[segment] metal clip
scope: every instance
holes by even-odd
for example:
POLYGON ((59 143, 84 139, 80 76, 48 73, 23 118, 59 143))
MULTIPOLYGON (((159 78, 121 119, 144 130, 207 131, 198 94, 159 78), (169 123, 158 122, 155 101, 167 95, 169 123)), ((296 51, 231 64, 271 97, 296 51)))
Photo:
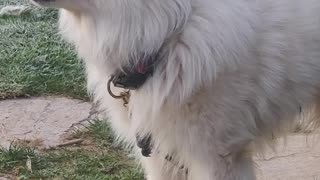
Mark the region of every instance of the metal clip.
POLYGON ((110 95, 112 97, 116 99, 121 99, 124 101, 124 105, 126 108, 129 102, 130 96, 130 90, 125 91, 120 93, 120 95, 116 95, 112 92, 111 87, 111 83, 112 83, 114 79, 114 75, 113 77, 112 75, 108 82, 107 87, 108 92, 110 95))

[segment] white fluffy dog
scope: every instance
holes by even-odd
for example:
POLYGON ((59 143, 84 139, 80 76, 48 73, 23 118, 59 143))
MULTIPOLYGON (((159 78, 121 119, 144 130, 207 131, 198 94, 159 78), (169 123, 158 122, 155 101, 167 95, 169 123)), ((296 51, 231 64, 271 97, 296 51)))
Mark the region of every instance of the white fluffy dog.
POLYGON ((103 110, 107 110, 113 128, 118 136, 129 144, 134 146, 148 180, 255 180, 255 174, 250 150, 253 144, 259 147, 283 132, 300 112, 300 108, 316 105, 320 94, 320 0, 314 0, 97 0, 34 0, 40 5, 61 8, 60 19, 60 30, 64 37, 76 46, 77 51, 85 63, 88 81, 88 89, 103 110), (107 82, 118 73, 129 79, 138 74, 142 75, 141 83, 129 80, 135 87, 118 88, 107 82), (140 137, 151 137, 149 147, 151 151, 150 157, 143 157, 137 145, 136 134, 140 137), (122 100, 110 95, 122 93, 128 102, 126 106, 122 100), (149 71, 152 63, 152 72, 145 74, 136 67, 149 71), (126 88, 131 89, 129 98, 126 88), (135 72, 127 73, 128 68, 135 72))

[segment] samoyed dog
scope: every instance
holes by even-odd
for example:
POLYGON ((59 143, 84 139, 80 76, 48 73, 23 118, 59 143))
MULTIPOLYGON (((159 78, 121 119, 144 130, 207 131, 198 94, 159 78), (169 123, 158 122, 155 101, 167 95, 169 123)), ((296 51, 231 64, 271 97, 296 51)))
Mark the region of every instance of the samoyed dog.
MULTIPOLYGON (((133 147, 133 151, 141 164, 148 180, 256 180, 251 150, 255 147, 262 147, 286 132, 302 108, 316 107, 320 97, 320 0, 314 0, 92 0, 33 0, 37 5, 61 8, 59 21, 61 34, 76 47, 79 55, 85 62, 88 84, 88 90, 101 109, 106 111, 116 135, 122 140, 133 147)), ((314 119, 313 125, 320 124, 314 119)))

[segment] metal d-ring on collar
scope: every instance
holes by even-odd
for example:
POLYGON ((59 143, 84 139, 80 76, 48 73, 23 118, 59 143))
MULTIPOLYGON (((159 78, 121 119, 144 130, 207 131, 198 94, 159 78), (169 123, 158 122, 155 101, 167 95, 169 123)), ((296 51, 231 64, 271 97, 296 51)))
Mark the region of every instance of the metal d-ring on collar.
POLYGON ((107 88, 108 92, 110 95, 112 97, 116 99, 122 99, 124 102, 124 107, 125 105, 126 107, 129 102, 130 94, 130 90, 125 91, 120 93, 120 95, 116 95, 112 92, 111 88, 111 84, 113 81, 115 77, 113 74, 110 79, 108 81, 107 88))

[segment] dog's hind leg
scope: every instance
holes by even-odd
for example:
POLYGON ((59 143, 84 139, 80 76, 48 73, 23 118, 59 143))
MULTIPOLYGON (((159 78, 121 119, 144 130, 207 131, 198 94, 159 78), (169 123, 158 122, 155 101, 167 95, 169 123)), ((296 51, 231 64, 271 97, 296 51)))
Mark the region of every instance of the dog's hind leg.
POLYGON ((253 162, 250 156, 243 152, 234 154, 230 154, 226 156, 222 156, 218 154, 212 154, 204 159, 200 160, 201 159, 195 159, 191 162, 191 166, 189 172, 189 176, 188 180, 255 180, 256 178, 255 176, 253 162))

